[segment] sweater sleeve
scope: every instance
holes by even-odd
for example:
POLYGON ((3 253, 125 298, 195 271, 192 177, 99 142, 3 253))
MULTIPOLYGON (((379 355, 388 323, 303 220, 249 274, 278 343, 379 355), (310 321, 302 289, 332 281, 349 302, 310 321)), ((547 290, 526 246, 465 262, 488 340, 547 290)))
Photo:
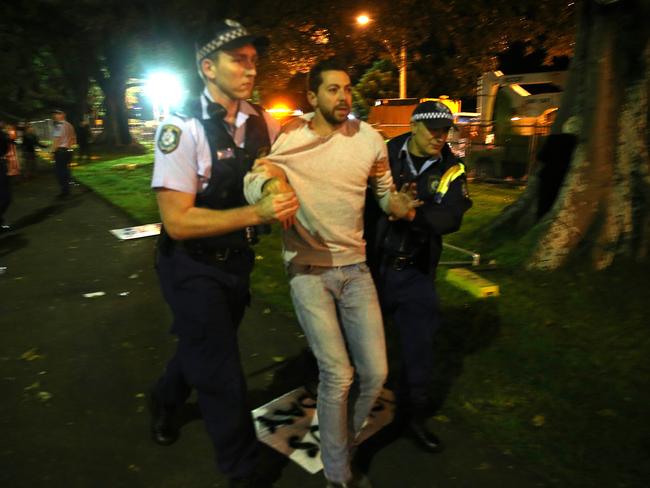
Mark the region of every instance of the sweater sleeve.
POLYGON ((385 213, 389 213, 389 204, 391 189, 393 185, 393 180, 388 161, 388 155, 386 145, 379 134, 375 132, 373 135, 373 142, 376 146, 376 162, 385 161, 389 169, 382 175, 377 177, 375 176, 370 178, 370 186, 375 197, 380 206, 385 213))

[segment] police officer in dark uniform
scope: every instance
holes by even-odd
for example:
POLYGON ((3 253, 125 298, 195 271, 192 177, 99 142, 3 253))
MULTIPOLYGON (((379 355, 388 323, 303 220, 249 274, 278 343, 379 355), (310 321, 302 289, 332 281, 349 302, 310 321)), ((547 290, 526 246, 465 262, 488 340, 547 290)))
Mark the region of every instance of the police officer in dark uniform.
POLYGON ((299 205, 292 191, 267 196, 255 205, 247 205, 243 193, 243 179, 257 156, 266 153, 280 127, 260 107, 244 101, 251 95, 256 75, 257 46, 262 39, 251 36, 241 24, 227 19, 218 23, 198 41, 196 55, 199 72, 205 83, 204 92, 189 104, 184 113, 171 116, 160 125, 156 136, 155 159, 152 187, 156 189, 163 227, 158 243, 157 268, 163 294, 173 313, 172 333, 178 336, 177 350, 150 394, 152 416, 151 433, 156 444, 167 445, 175 442, 179 434, 175 416, 194 387, 207 431, 215 447, 217 466, 230 479, 230 486, 267 486, 256 473, 258 446, 249 407, 246 402, 246 385, 240 361, 237 330, 249 301, 249 277, 255 259, 250 245, 256 240, 256 226, 293 216, 299 205))
POLYGON ((400 190, 413 192, 422 203, 420 207, 412 209, 406 219, 393 221, 370 208, 366 215, 366 235, 369 251, 369 262, 372 267, 384 312, 391 315, 400 335, 402 374, 399 394, 401 411, 408 420, 409 428, 420 447, 431 452, 440 452, 443 444, 427 426, 427 420, 432 414, 432 407, 428 392, 433 370, 433 340, 441 321, 434 279, 442 248, 442 235, 458 230, 465 212, 471 207, 463 164, 454 156, 446 142, 449 130, 453 124, 453 115, 445 105, 439 102, 425 101, 416 106, 411 119, 411 132, 396 137, 388 142, 390 168, 396 185, 400 190))

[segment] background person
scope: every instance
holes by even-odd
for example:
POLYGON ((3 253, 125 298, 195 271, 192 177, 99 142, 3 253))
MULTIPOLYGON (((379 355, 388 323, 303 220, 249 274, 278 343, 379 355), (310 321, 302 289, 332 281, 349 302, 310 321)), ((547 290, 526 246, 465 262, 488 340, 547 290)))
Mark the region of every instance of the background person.
POLYGON ((4 121, 0 121, 0 232, 6 232, 11 230, 11 226, 5 221, 4 216, 11 203, 11 182, 8 173, 7 153, 11 144, 9 136, 5 129, 5 125, 4 121))
POLYGON ((24 133, 22 139, 22 151, 24 163, 24 174, 25 178, 30 178, 35 174, 37 167, 37 153, 36 155, 37 148, 45 148, 48 146, 41 142, 32 125, 28 123, 25 127, 24 133))
POLYGON ((72 159, 73 151, 73 147, 76 143, 76 134, 74 128, 66 119, 65 112, 57 108, 53 113, 54 120, 53 141, 51 149, 55 164, 55 173, 60 189, 59 197, 65 197, 69 195, 70 189, 70 170, 69 165, 72 159))

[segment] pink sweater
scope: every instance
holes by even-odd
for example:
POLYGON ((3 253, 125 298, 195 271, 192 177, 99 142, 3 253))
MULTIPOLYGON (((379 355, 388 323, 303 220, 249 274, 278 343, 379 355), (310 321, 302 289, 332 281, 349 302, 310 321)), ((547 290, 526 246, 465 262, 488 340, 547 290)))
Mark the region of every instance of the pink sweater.
MULTIPOLYGON (((285 125, 273 146, 268 158, 283 169, 300 202, 296 225, 283 233, 283 258, 286 262, 329 267, 360 263, 365 261, 365 242, 363 238, 363 214, 369 174, 374 162, 387 158, 385 144, 380 135, 367 123, 356 120, 347 120, 340 129, 325 137, 317 135, 308 125, 314 114, 308 114, 285 125)), ((249 203, 254 203, 261 198, 260 190, 262 181, 268 179, 262 173, 248 173, 245 178, 245 194, 249 203)), ((381 177, 371 179, 373 190, 383 209, 387 208, 392 176, 388 173, 381 177)))

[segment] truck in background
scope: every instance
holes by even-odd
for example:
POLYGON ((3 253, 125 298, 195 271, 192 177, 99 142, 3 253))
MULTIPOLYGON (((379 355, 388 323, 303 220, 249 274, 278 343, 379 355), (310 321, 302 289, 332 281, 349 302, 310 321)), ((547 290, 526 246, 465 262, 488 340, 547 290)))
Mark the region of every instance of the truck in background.
POLYGON ((452 113, 459 113, 461 109, 461 101, 451 99, 444 95, 437 98, 399 98, 377 99, 368 116, 368 122, 387 139, 393 138, 410 130, 410 118, 413 111, 418 104, 425 101, 439 101, 449 107, 452 113))
POLYGON ((416 105, 422 101, 431 100, 439 101, 449 106, 455 117, 455 126, 450 133, 448 141, 456 154, 464 158, 470 174, 482 178, 525 180, 533 167, 537 152, 544 138, 548 135, 558 109, 566 81, 566 72, 560 71, 506 75, 499 71, 484 73, 477 81, 477 112, 461 112, 461 101, 444 96, 432 98, 378 99, 370 111, 368 122, 388 139, 408 131, 411 114, 416 105))
POLYGON ((537 154, 545 137, 550 133, 550 129, 558 110, 566 82, 566 71, 556 71, 507 75, 500 71, 493 71, 482 74, 477 83, 477 109, 480 116, 465 155, 467 164, 476 177, 484 178, 525 180, 534 168, 537 154))

